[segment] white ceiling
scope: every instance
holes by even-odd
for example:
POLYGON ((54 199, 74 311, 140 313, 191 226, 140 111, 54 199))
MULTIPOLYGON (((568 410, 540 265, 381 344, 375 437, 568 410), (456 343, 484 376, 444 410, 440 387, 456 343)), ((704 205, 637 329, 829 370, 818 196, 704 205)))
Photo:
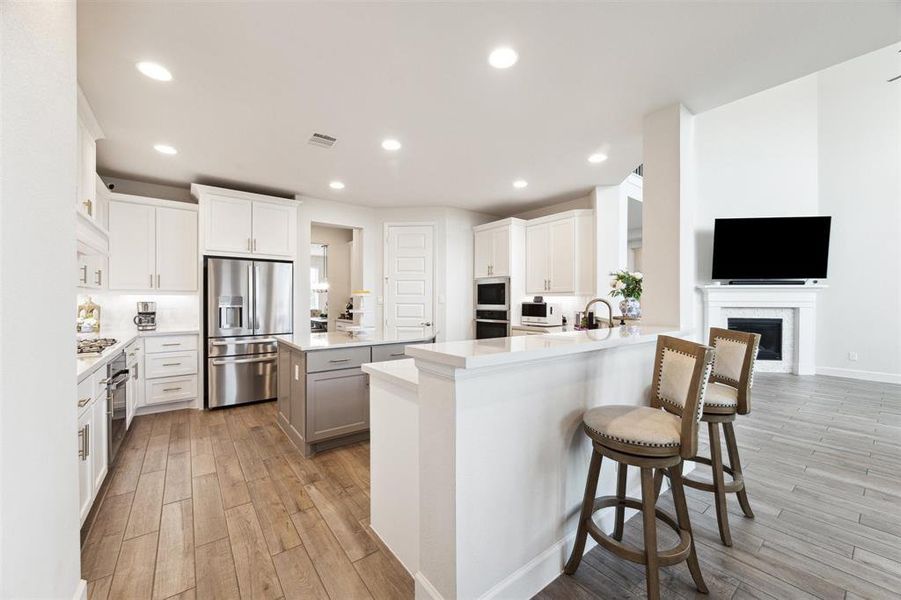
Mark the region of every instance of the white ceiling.
POLYGON ((162 183, 205 182, 318 196, 374 206, 444 205, 502 213, 522 211, 541 201, 579 196, 595 185, 619 183, 641 160, 641 119, 645 113, 681 100, 695 114, 898 41, 899 3, 598 3, 592 4, 534 3, 435 4, 78 2, 78 70, 80 82, 107 136, 98 147, 101 173, 162 183), (504 43, 519 51, 519 63, 503 72, 486 63, 488 51, 504 43), (142 59, 160 62, 172 71, 174 80, 164 84, 141 76, 133 65, 142 59), (339 138, 331 151, 306 145, 314 130, 339 138), (403 142, 402 151, 390 155, 379 146, 388 135, 403 142), (177 157, 158 155, 151 147, 160 141, 177 147, 177 157), (609 154, 608 162, 590 166, 585 157, 598 150, 609 154), (529 181, 527 189, 515 191, 510 183, 520 177, 529 181), (334 178, 347 184, 339 193, 327 187, 334 178))

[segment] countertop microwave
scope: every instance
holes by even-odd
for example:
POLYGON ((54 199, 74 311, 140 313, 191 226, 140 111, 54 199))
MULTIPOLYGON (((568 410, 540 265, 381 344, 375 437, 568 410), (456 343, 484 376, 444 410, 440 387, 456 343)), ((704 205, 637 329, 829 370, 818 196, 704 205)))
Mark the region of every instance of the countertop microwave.
POLYGON ((523 302, 521 306, 521 320, 523 325, 561 326, 563 313, 559 305, 542 302, 523 302))

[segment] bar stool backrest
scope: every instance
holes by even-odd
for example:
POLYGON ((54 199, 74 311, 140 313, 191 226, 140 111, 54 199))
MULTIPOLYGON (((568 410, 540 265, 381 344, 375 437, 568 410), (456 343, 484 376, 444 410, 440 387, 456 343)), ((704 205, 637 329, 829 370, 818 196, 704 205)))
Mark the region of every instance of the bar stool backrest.
POLYGON ((710 328, 709 344, 714 350, 714 356, 713 367, 710 381, 730 386, 738 390, 737 399, 737 413, 742 415, 750 413, 750 390, 753 384, 753 374, 761 336, 758 334, 719 328, 710 328))
POLYGON ((698 423, 703 412, 704 397, 713 359, 713 350, 707 346, 689 341, 668 336, 658 336, 651 394, 651 405, 656 408, 660 408, 681 417, 680 454, 683 458, 691 458, 697 454, 698 423))

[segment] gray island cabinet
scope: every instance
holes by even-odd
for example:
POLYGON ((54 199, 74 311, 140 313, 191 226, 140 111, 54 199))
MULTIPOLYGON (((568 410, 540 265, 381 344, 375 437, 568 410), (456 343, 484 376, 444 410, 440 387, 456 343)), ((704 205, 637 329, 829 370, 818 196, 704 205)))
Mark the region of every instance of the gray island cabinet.
POLYGON ((278 336, 278 424, 303 454, 308 457, 318 451, 369 438, 369 387, 368 376, 360 367, 366 363, 403 359, 406 345, 431 342, 433 338, 400 341, 360 340, 341 333, 311 334, 309 341, 298 341, 292 336, 278 336))

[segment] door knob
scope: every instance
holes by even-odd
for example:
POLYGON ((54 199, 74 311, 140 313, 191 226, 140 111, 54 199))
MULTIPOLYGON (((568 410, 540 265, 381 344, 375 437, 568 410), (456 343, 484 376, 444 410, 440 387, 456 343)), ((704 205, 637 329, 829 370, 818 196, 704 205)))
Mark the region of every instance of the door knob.
POLYGON ((423 322, 419 324, 427 327, 429 327, 433 324, 430 322, 423 322))

